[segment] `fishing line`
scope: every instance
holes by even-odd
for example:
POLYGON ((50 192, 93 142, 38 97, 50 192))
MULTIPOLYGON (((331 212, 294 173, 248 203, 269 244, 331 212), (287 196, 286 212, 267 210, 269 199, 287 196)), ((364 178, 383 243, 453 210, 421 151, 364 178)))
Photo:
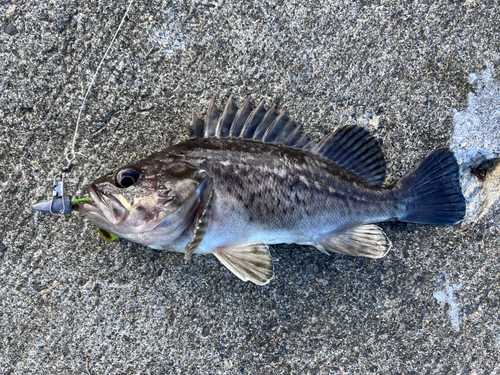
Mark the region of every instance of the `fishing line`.
POLYGON ((98 65, 86 92, 77 118, 74 134, 72 141, 71 151, 65 156, 68 164, 53 176, 53 186, 52 199, 38 203, 32 206, 33 209, 44 212, 49 212, 55 216, 62 216, 71 213, 72 209, 72 202, 70 196, 65 195, 64 190, 64 181, 68 173, 70 173, 73 167, 73 163, 76 159, 78 155, 85 156, 83 153, 75 151, 76 142, 81 116, 83 112, 87 98, 98 74, 118 34, 122 27, 134 1, 135 0, 130 0, 129 4, 113 37, 108 47, 98 65))
POLYGON ((71 152, 67 156, 67 160, 71 155, 75 158, 76 157, 75 152, 75 147, 79 125, 80 120, 87 98, 102 65, 117 36, 134 1, 135 0, 131 0, 121 21, 104 55, 100 61, 98 66, 92 78, 83 100, 78 116, 75 129, 74 136, 73 136, 71 152))

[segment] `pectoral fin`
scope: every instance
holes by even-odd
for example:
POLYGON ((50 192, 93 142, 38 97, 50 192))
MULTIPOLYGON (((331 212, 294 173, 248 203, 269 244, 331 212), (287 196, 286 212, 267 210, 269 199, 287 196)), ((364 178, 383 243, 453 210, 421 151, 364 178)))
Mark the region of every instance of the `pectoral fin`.
POLYGON ((328 251, 348 255, 372 258, 380 258, 385 256, 390 249, 392 245, 390 241, 382 230, 382 229, 374 225, 369 224, 356 227, 341 233, 330 233, 320 236, 314 245, 321 251, 328 251))
POLYGON ((258 285, 265 285, 273 278, 274 274, 273 264, 270 252, 268 247, 262 240, 241 245, 229 247, 225 247, 217 249, 213 253, 230 271, 243 281, 250 281, 258 285))
POLYGON ((204 191, 201 202, 201 212, 196 224, 193 236, 193 240, 186 246, 185 251, 185 262, 187 263, 190 259, 203 240, 207 230, 208 225, 210 221, 212 211, 213 199, 214 188, 213 187, 213 180, 214 179, 210 178, 204 191))

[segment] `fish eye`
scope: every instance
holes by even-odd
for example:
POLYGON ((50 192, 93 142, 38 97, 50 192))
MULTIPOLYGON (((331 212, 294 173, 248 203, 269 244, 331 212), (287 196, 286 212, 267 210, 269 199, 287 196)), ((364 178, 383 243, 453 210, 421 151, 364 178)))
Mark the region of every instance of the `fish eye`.
POLYGON ((139 178, 140 177, 140 173, 133 169, 129 167, 121 170, 116 174, 115 179, 117 186, 121 188, 127 188, 135 184, 139 178))

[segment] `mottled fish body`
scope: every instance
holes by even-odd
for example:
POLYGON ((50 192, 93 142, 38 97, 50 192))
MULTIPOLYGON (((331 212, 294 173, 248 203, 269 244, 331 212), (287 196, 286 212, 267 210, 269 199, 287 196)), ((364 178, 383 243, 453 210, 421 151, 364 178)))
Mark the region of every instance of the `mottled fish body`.
POLYGON ((78 209, 101 229, 120 237, 158 249, 186 252, 186 260, 194 253, 213 254, 240 279, 260 284, 266 284, 273 276, 272 260, 267 245, 281 243, 312 245, 322 251, 377 258, 384 256, 390 248, 390 242, 381 229, 372 223, 397 219, 402 221, 429 224, 453 224, 463 220, 466 204, 460 189, 458 166, 453 153, 446 148, 436 150, 414 170, 393 186, 381 187, 385 177, 385 163, 379 143, 363 128, 356 126, 342 127, 318 143, 311 141, 284 113, 278 114, 273 106, 266 111, 262 102, 253 109, 248 99, 239 110, 230 97, 222 114, 217 109, 212 100, 204 123, 194 116, 190 139, 102 177, 88 187, 93 202, 78 202, 78 209))
MULTIPOLYGON (((363 179, 337 165, 323 160, 312 153, 260 142, 210 138, 197 138, 175 146, 167 152, 171 155, 177 155, 185 161, 204 171, 216 181, 224 181, 214 185, 214 197, 210 223, 206 234, 196 252, 210 253, 213 249, 222 247, 238 238, 237 242, 244 243, 262 240, 268 244, 277 243, 293 243, 319 246, 317 241, 321 234, 397 217, 403 210, 397 190, 372 186, 363 179)), ((181 245, 180 251, 184 251, 185 245, 181 245)), ((168 245, 158 247, 169 249, 168 245)))

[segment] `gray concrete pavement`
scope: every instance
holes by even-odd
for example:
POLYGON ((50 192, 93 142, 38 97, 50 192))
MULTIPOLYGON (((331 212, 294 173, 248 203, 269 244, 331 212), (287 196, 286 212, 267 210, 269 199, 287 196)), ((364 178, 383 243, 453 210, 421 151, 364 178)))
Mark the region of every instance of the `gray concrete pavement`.
POLYGON ((77 213, 61 219, 32 212, 30 206, 50 194, 51 177, 65 162, 84 92, 127 7, 126 1, 16 1, 0 4, 0 374, 87 374, 114 374, 279 374, 440 373, 475 374, 500 373, 500 279, 499 169, 480 177, 470 171, 488 158, 500 157, 498 101, 500 64, 500 5, 496 2, 349 2, 136 1, 89 97, 78 137, 78 150, 90 155, 76 166, 68 181, 72 196, 85 196, 85 185, 104 173, 186 138, 192 109, 203 115, 213 94, 220 105, 230 93, 240 102, 249 94, 285 109, 318 139, 342 124, 362 124, 381 138, 388 165, 388 183, 394 182, 435 148, 452 143, 461 157, 464 185, 473 204, 467 222, 451 227, 388 223, 382 225, 395 246, 385 259, 373 260, 325 255, 312 248, 286 245, 272 247, 276 278, 264 288, 239 281, 212 256, 196 256, 185 266, 182 255, 153 250, 120 240, 109 244, 100 239, 94 226, 77 213))

